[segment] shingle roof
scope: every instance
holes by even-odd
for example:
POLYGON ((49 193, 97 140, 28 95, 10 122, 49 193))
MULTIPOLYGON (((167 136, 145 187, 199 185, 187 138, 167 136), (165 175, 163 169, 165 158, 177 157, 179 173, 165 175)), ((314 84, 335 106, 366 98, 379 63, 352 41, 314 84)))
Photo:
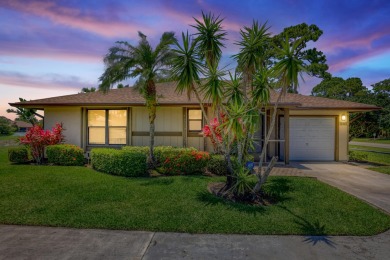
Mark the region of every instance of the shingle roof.
MULTIPOLYGON (((44 108, 46 106, 131 106, 144 105, 145 102, 139 91, 131 87, 128 88, 114 89, 105 94, 101 92, 82 93, 70 95, 34 100, 23 102, 10 103, 11 106, 24 107, 44 108)), ((341 109, 353 111, 366 110, 373 110, 380 109, 379 107, 372 105, 332 99, 287 93, 282 99, 278 106, 283 107, 290 107, 294 109, 341 109)), ((199 105, 194 95, 192 95, 189 101, 186 93, 181 94, 175 93, 175 85, 172 81, 165 83, 159 83, 156 85, 159 105, 163 106, 170 105, 199 105)), ((276 101, 278 93, 271 91, 271 106, 276 101)))
POLYGON ((17 127, 22 128, 32 127, 34 126, 30 123, 24 122, 25 121, 16 120, 15 123, 17 127))

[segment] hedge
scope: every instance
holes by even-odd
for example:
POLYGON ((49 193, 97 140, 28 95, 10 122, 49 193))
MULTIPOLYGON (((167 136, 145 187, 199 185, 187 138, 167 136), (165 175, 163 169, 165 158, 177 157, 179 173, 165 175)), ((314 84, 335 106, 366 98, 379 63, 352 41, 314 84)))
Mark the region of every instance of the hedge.
MULTIPOLYGON (((227 165, 225 161, 224 155, 216 154, 210 154, 210 159, 207 164, 207 171, 213 174, 223 176, 227 175, 228 171, 227 170, 227 165)), ((238 164, 237 160, 235 156, 231 156, 232 167, 236 169, 238 168, 238 164)), ((253 162, 254 160, 254 156, 252 155, 248 155, 248 161, 253 162)))
POLYGON ((53 145, 47 146, 46 151, 48 162, 51 163, 58 165, 67 166, 83 166, 85 162, 84 153, 83 149, 75 145, 67 144, 60 144, 56 145, 53 145))
POLYGON ((132 177, 147 176, 147 157, 145 153, 138 151, 124 150, 120 150, 109 148, 95 148, 91 150, 91 164, 93 169, 106 173, 116 175, 124 176, 128 177, 132 177))
POLYGON ((224 156, 222 155, 217 154, 213 154, 211 155, 210 156, 210 160, 208 161, 207 168, 208 171, 213 174, 222 176, 226 176, 228 172, 227 169, 227 167, 224 156))
POLYGON ((139 152, 143 153, 147 155, 149 154, 149 147, 147 146, 123 146, 121 149, 123 150, 135 152, 139 152))
POLYGON ((177 148, 168 146, 162 147, 156 147, 155 155, 158 162, 160 162, 161 167, 159 169, 162 173, 170 175, 180 175, 201 174, 203 173, 207 165, 209 158, 209 154, 206 152, 199 151, 194 148, 177 148))
POLYGON ((10 162, 15 163, 25 163, 29 161, 28 151, 27 148, 23 147, 18 147, 16 148, 9 148, 8 151, 8 158, 10 162))

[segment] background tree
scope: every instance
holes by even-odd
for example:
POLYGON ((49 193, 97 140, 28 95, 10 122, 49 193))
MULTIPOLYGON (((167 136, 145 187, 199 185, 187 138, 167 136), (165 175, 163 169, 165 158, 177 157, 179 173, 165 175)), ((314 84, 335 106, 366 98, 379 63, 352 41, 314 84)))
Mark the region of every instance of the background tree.
MULTIPOLYGON (((31 123, 33 126, 39 123, 39 120, 35 117, 38 117, 42 119, 44 118, 43 116, 37 113, 37 109, 33 109, 27 108, 17 107, 15 111, 15 109, 6 109, 7 113, 14 113, 18 116, 16 119, 16 120, 23 121, 29 123, 31 123)), ((28 100, 26 100, 22 98, 19 98, 20 102, 24 102, 28 100)))
POLYGON ((0 135, 10 135, 14 133, 17 129, 18 128, 14 125, 13 121, 5 117, 1 116, 0 117, 0 135))
POLYGON ((107 68, 100 78, 101 83, 98 89, 106 93, 112 87, 114 83, 118 83, 130 78, 137 78, 135 85, 145 99, 146 105, 149 115, 150 132, 149 155, 149 166, 153 168, 155 164, 154 153, 154 146, 155 124, 157 102, 156 89, 156 80, 167 75, 170 63, 173 56, 173 53, 170 47, 176 40, 173 32, 164 32, 157 46, 153 49, 146 37, 143 33, 139 32, 138 35, 140 39, 136 47, 125 41, 118 41, 116 45, 110 48, 108 53, 103 60, 107 68))
POLYGON ((96 90, 96 88, 95 87, 87 88, 89 87, 85 87, 80 90, 82 91, 78 93, 86 93, 95 92, 96 90))
POLYGON ((383 108, 383 110, 375 112, 378 114, 378 125, 382 135, 388 137, 390 137, 390 78, 379 82, 372 85, 372 90, 373 94, 375 97, 375 104, 383 108))
MULTIPOLYGON (((282 48, 283 42, 287 39, 290 44, 298 43, 294 51, 294 56, 298 59, 302 61, 302 65, 309 76, 324 78, 330 77, 330 74, 327 72, 328 68, 326 57, 323 53, 315 48, 307 48, 307 45, 312 42, 316 42, 320 37, 323 33, 323 31, 319 29, 319 27, 313 24, 308 26, 305 22, 297 25, 285 28, 280 34, 276 35, 272 38, 272 44, 269 49, 268 53, 271 61, 276 62, 280 58, 278 55, 277 48, 282 48)), ((298 93, 298 90, 292 86, 288 86, 288 92, 294 93, 298 93)))
POLYGON ((390 87, 390 79, 384 80, 380 82, 373 84, 371 90, 364 86, 360 78, 349 78, 345 80, 339 77, 330 77, 325 79, 313 88, 311 94, 315 96, 330 98, 375 105, 383 108, 382 110, 356 114, 352 113, 350 115, 350 139, 357 137, 373 137, 374 133, 377 136, 381 135, 386 136, 390 136, 390 118, 389 114, 390 110, 390 95, 389 91, 390 87))

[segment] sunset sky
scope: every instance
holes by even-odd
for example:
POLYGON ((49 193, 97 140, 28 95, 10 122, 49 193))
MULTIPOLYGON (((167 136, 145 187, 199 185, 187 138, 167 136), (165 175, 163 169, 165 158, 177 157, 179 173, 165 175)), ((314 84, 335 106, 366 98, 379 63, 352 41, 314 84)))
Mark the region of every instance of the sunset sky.
MULTIPOLYGON (((77 93, 84 87, 96 87, 100 76, 104 69, 102 58, 115 41, 122 40, 137 44, 137 31, 142 31, 154 45, 164 31, 174 31, 178 37, 182 31, 191 30, 189 24, 193 24, 193 17, 201 16, 201 11, 210 12, 225 18, 223 25, 228 34, 223 60, 233 69, 234 64, 230 57, 239 49, 233 43, 238 40, 239 29, 245 25, 249 26, 254 19, 262 23, 268 21, 273 34, 279 33, 286 27, 302 23, 315 24, 325 32, 315 46, 327 56, 331 74, 345 78, 352 77, 360 77, 367 86, 390 77, 390 0, 337 1, 259 0, 245 0, 235 1, 231 0, 165 1, 132 1, 128 0, 118 1, 58 1, 0 0, 0 116, 15 117, 6 113, 9 102, 16 102, 20 96, 28 100, 77 93)), ((299 93, 309 94, 313 86, 319 82, 317 79, 308 79, 300 85, 299 93)))

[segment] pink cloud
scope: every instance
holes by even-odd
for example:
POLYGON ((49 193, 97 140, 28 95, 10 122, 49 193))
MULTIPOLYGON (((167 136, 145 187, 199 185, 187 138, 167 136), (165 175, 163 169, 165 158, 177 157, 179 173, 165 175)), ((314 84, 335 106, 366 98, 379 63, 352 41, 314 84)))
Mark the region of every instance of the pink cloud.
POLYGON ((366 48, 370 49, 372 42, 390 34, 390 27, 386 27, 381 31, 373 32, 372 34, 368 35, 365 34, 355 38, 349 39, 345 39, 345 37, 335 36, 331 38, 325 38, 320 42, 319 47, 324 51, 328 53, 336 53, 340 51, 340 49, 347 48, 366 48))
POLYGON ((100 54, 89 53, 84 51, 70 50, 63 49, 50 47, 51 48, 45 48, 37 46, 13 43, 11 44, 6 44, 2 43, 0 50, 0 55, 5 56, 10 56, 26 58, 35 58, 56 60, 71 61, 75 61, 89 63, 95 63, 102 62, 103 58, 103 54, 99 55, 100 54))
MULTIPOLYGON (((107 37, 116 37, 125 35, 134 34, 141 28, 140 24, 125 22, 117 20, 115 21, 108 21, 92 15, 83 13, 78 9, 60 6, 54 2, 36 2, 32 1, 30 2, 15 0, 5 2, 5 5, 12 9, 50 19, 52 22, 90 32, 107 37)), ((149 27, 149 28, 142 25, 143 30, 146 34, 150 34, 154 33, 154 29, 149 27)))
POLYGON ((52 90, 56 89, 71 90, 69 89, 79 90, 83 87, 94 85, 89 82, 83 82, 77 77, 71 76, 55 75, 55 74, 39 76, 32 76, 20 73, 8 72, 4 72, 0 71, 0 87, 7 87, 11 86, 41 89, 48 89, 52 90))

